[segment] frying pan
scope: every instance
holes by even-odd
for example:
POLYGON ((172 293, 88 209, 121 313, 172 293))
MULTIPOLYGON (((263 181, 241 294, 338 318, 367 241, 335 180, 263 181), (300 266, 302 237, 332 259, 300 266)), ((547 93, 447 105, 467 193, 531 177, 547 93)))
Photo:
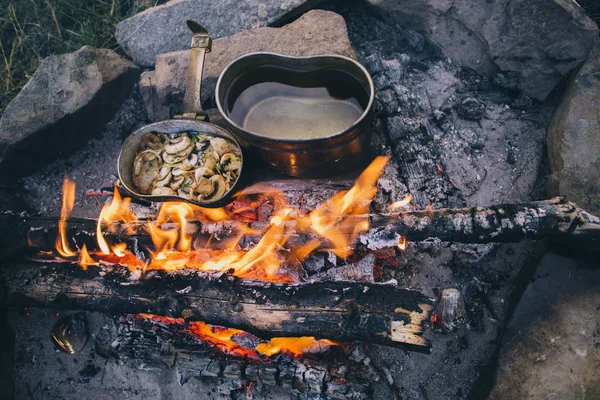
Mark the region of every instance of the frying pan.
POLYGON ((188 19, 187 24, 193 34, 191 45, 191 51, 183 107, 184 112, 173 119, 158 122, 147 125, 133 132, 123 143, 118 160, 118 175, 123 189, 132 197, 149 201, 161 202, 176 201, 183 201, 207 208, 213 208, 220 207, 230 202, 241 186, 240 179, 242 175, 244 157, 241 146, 234 136, 219 126, 209 123, 207 114, 203 110, 201 104, 201 87, 205 53, 210 52, 212 41, 206 29, 194 21, 188 19), (195 132, 226 139, 236 145, 242 161, 242 166, 236 180, 228 191, 221 198, 206 202, 200 202, 177 196, 165 195, 160 196, 143 194, 138 191, 133 179, 134 161, 139 151, 143 136, 153 132, 158 132, 172 135, 183 132, 195 132))

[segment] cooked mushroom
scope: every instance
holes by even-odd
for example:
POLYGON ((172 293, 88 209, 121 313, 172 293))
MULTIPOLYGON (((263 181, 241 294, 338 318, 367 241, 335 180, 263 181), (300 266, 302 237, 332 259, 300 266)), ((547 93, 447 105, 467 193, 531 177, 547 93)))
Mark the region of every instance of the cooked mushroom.
POLYGON ((239 175, 241 168, 241 156, 237 147, 232 143, 222 138, 194 132, 185 132, 169 136, 163 133, 151 133, 142 138, 142 144, 133 164, 134 184, 141 193, 162 196, 169 195, 202 202, 214 201, 224 196, 239 175))
POLYGON ((182 151, 183 153, 189 149, 188 155, 192 151, 194 146, 192 140, 186 135, 182 135, 182 137, 175 139, 171 139, 169 143, 165 147, 165 151, 169 154, 174 154, 181 155, 182 151))
POLYGON ((170 171, 164 178, 155 182, 155 187, 160 187, 167 186, 172 177, 172 173, 170 171))
POLYGON ((185 177, 180 175, 181 176, 174 177, 169 186, 171 189, 175 190, 179 189, 185 180, 185 177))
POLYGON ((241 169, 242 164, 241 159, 238 155, 232 153, 228 153, 223 155, 220 161, 221 169, 224 171, 235 171, 241 169))
POLYGON ((204 197, 208 196, 214 192, 214 186, 212 182, 208 179, 203 177, 201 177, 197 182, 196 184, 192 185, 192 191, 199 194, 198 198, 200 199, 200 197, 204 198, 204 197))
POLYGON ((222 138, 216 137, 214 137, 210 139, 210 143, 212 147, 214 150, 218 155, 217 159, 220 159, 222 155, 233 152, 236 150, 232 145, 231 143, 226 140, 222 138))
POLYGON ((175 196, 178 194, 170 188, 168 187, 155 187, 157 188, 153 189, 151 194, 155 196, 175 196))
POLYGON ((224 179, 221 175, 214 175, 209 179, 214 187, 214 190, 210 196, 204 198, 205 201, 212 201, 217 200, 224 196, 228 189, 227 184, 224 179))

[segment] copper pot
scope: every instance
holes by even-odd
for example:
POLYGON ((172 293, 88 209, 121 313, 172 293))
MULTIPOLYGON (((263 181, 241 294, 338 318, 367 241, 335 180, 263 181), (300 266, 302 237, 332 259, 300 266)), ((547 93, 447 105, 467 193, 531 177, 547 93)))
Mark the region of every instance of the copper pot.
POLYGON ((368 71, 356 61, 350 58, 337 55, 326 55, 306 57, 294 57, 271 53, 252 53, 238 58, 229 64, 220 75, 216 87, 216 99, 217 107, 240 142, 256 151, 266 163, 274 169, 288 175, 298 177, 313 177, 337 175, 361 167, 369 157, 371 134, 374 117, 374 86, 368 71), (305 104, 311 99, 302 98, 302 90, 323 87, 336 81, 340 82, 326 89, 330 103, 305 104), (249 111, 240 117, 236 115, 237 101, 251 103, 240 107, 246 107, 249 111), (292 87, 288 97, 277 92, 282 85, 292 87), (311 137, 304 138, 298 130, 306 125, 311 137), (347 102, 352 98, 355 104, 361 112, 347 111, 352 105, 347 102), (248 95, 248 90, 254 90, 256 95, 248 95), (261 91, 259 84, 269 88, 261 91), (299 112, 297 116, 296 108, 304 108, 299 112), (274 82, 280 86, 269 87, 274 82), (312 134, 322 126, 322 131, 312 134), (300 97, 294 98, 296 91, 300 97))

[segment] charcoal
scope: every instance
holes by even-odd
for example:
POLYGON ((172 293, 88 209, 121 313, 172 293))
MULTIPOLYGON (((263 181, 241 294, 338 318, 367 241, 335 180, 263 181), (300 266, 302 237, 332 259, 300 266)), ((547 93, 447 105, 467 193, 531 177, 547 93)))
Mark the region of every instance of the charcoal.
POLYGON ((377 93, 377 97, 380 105, 383 110, 386 114, 390 115, 394 113, 398 110, 398 103, 396 99, 392 90, 388 89, 388 90, 381 91, 377 93))
POLYGON ((303 265, 305 269, 309 274, 313 274, 318 272, 322 270, 325 266, 325 256, 321 252, 316 254, 312 254, 307 258, 304 261, 303 265))
POLYGON ((504 73, 500 73, 493 77, 492 80, 493 84, 499 87, 506 89, 513 90, 517 90, 520 77, 520 74, 516 72, 508 72, 504 73))
POLYGON ((485 110, 485 105, 476 99, 471 97, 468 97, 462 101, 457 110, 459 115, 465 119, 476 120, 480 120, 482 117, 485 110))
POLYGON ((401 117, 392 117, 387 120, 388 124, 388 131, 390 139, 394 142, 400 140, 405 137, 409 129, 406 125, 401 117))
POLYGON ((494 90, 484 94, 481 97, 486 100, 492 103, 499 104, 509 104, 513 101, 513 97, 512 97, 504 91, 498 91, 494 90))
POLYGON ((533 100, 529 97, 523 94, 521 94, 511 103, 511 107, 522 110, 527 110, 531 108, 533 104, 533 100))
MULTIPOLYGON (((271 366, 259 365, 258 372, 259 377, 260 381, 264 384, 273 386, 277 384, 276 375, 277 377, 278 372, 277 368, 271 366)), ((321 391, 319 390, 316 392, 318 393, 321 391)))
POLYGON ((395 84, 393 87, 400 106, 403 108, 407 108, 411 106, 411 98, 412 98, 410 90, 406 87, 400 84, 395 84))
POLYGON ((423 51, 425 43, 425 38, 419 33, 415 31, 410 30, 406 30, 404 33, 404 37, 410 49, 411 49, 416 53, 420 53, 423 51))
POLYGON ((383 61, 383 65, 387 74, 385 74, 388 78, 390 83, 394 84, 395 83, 399 83, 402 79, 404 74, 404 70, 402 65, 400 61, 396 59, 388 60, 383 61))
POLYGON ((390 87, 390 82, 385 74, 379 74, 373 77, 373 82, 376 89, 377 90, 383 90, 389 87, 390 87))
POLYGON ((365 66, 369 72, 373 77, 378 74, 383 70, 383 68, 381 60, 381 56, 377 53, 370 55, 365 59, 365 66))

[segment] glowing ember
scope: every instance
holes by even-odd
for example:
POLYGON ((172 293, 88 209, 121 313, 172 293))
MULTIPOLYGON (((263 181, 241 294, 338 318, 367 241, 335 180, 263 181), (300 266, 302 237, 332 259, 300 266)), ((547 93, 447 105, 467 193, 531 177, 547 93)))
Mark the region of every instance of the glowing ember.
POLYGON ((56 249, 59 254, 64 257, 69 257, 77 255, 73 250, 71 250, 67 242, 66 235, 66 220, 73 208, 75 193, 75 183, 66 177, 65 176, 63 184, 61 213, 58 225, 58 235, 55 244, 56 249))
POLYGON ((399 238, 398 245, 398 249, 402 251, 406 250, 407 242, 407 241, 406 237, 403 236, 399 238))
POLYGON ((413 195, 409 194, 401 200, 393 203, 388 208, 393 210, 405 207, 412 201, 412 196, 413 195))
MULTIPOLYGON (((333 346, 338 346, 339 344, 330 340, 324 339, 318 340, 313 337, 299 337, 273 338, 268 342, 263 342, 258 344, 255 349, 244 348, 233 340, 236 335, 248 335, 245 331, 237 329, 212 326, 202 322, 189 322, 187 331, 195 337, 217 348, 228 355, 256 360, 260 359, 259 353, 264 356, 271 357, 281 353, 285 353, 296 356, 308 353, 321 352, 333 346)), ((182 325, 183 329, 184 320, 181 318, 174 318, 154 315, 152 314, 138 314, 138 316, 149 319, 156 323, 168 326, 177 325, 182 325)))
POLYGON ((305 337, 293 338, 273 338, 267 343, 260 343, 256 349, 259 353, 269 356, 271 356, 280 352, 285 352, 290 353, 296 356, 303 354, 322 350, 323 349, 338 345, 338 343, 325 339, 316 340, 314 337, 305 337))

